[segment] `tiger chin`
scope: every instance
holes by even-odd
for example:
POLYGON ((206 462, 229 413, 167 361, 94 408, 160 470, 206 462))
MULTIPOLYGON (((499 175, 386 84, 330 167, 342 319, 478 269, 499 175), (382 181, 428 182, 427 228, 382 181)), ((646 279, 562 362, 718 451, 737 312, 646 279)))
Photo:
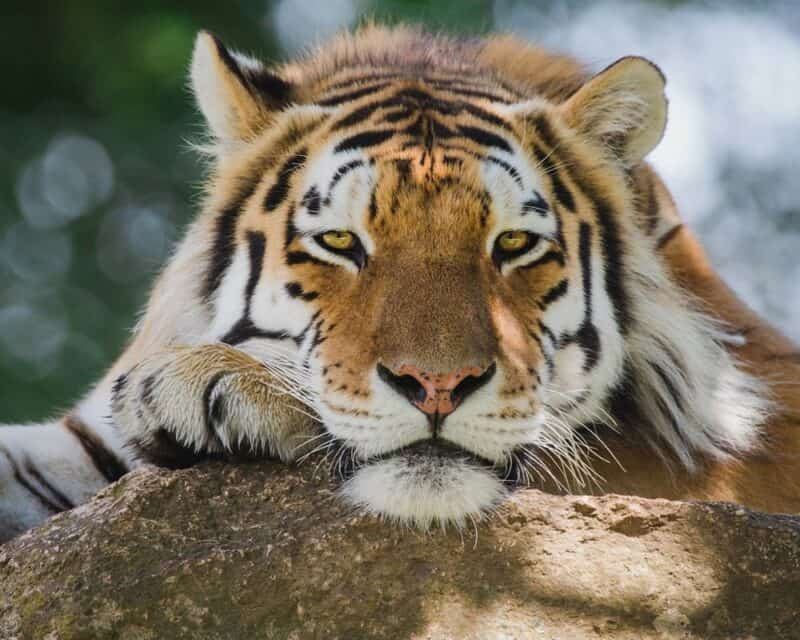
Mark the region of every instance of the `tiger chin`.
POLYGON ((98 384, 63 418, 50 424, 0 427, 0 540, 81 502, 143 461, 178 468, 209 458, 265 457, 294 462, 318 453, 340 477, 343 498, 390 519, 419 526, 461 524, 493 510, 515 486, 536 486, 549 491, 615 492, 674 498, 726 499, 773 511, 800 511, 800 439, 791 427, 798 399, 768 380, 796 376, 797 349, 744 307, 716 276, 692 234, 683 226, 667 190, 644 160, 663 135, 667 120, 665 78, 653 62, 625 57, 592 77, 576 62, 507 36, 461 40, 414 28, 370 26, 338 37, 308 56, 275 68, 230 50, 208 32, 198 34, 191 65, 191 86, 210 133, 199 149, 211 159, 204 206, 159 278, 127 349, 98 384))

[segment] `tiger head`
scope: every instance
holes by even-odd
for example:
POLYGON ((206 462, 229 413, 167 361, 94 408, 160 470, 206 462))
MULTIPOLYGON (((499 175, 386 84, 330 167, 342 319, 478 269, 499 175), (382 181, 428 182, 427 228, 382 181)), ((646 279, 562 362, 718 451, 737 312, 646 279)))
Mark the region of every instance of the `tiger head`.
POLYGON ((662 72, 644 58, 626 57, 587 81, 575 63, 507 39, 457 42, 406 29, 371 29, 340 38, 310 58, 274 69, 230 51, 208 33, 198 36, 191 73, 194 92, 210 126, 215 164, 203 227, 207 232, 205 299, 213 309, 210 335, 288 369, 326 431, 324 442, 344 480, 344 495, 376 512, 425 526, 435 521, 458 523, 496 504, 510 487, 552 472, 552 459, 583 481, 593 436, 612 426, 611 399, 621 391, 639 404, 656 440, 690 466, 696 452, 720 455, 749 439, 747 405, 737 415, 718 411, 729 391, 747 384, 717 342, 714 326, 693 310, 666 274, 636 206, 633 175, 663 135, 667 110, 662 72), (525 83, 513 64, 526 68, 525 83))

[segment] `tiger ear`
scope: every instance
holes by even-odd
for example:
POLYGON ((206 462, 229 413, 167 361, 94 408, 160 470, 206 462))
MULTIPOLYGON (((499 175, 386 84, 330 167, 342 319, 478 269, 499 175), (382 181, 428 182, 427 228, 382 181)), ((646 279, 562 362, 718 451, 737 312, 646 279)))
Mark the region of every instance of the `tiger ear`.
POLYGON ((624 57, 590 79, 559 108, 568 125, 601 144, 608 149, 628 168, 638 165, 662 138, 667 122, 667 101, 664 91, 666 80, 662 72, 655 64, 641 57, 624 57))
POLYGON ((197 36, 192 57, 190 76, 192 89, 200 110, 203 114, 213 135, 222 142, 248 139, 257 134, 270 119, 273 113, 290 102, 292 88, 290 84, 264 67, 262 63, 227 49, 220 40, 208 32, 202 30, 197 36))

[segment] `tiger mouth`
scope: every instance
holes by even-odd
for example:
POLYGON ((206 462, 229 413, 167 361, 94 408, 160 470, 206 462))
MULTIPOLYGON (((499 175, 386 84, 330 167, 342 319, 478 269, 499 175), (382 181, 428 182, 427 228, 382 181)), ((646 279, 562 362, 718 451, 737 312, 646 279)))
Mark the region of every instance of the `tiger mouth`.
POLYGON ((505 485, 510 488, 524 485, 519 481, 520 475, 514 472, 512 463, 499 464, 483 457, 455 443, 437 438, 428 438, 406 445, 393 450, 365 458, 360 458, 353 449, 349 448, 339 455, 339 461, 332 470, 335 476, 342 481, 350 480, 359 469, 374 463, 391 459, 402 459, 408 463, 410 469, 422 465, 445 466, 452 463, 466 464, 483 470, 495 476, 505 485))

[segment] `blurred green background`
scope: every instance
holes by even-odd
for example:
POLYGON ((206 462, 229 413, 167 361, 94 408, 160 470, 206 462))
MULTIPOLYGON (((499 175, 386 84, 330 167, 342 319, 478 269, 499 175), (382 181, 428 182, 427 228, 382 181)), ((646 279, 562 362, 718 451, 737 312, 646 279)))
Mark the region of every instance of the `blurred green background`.
MULTIPOLYGON (((496 2, 489 0, 400 0, 236 1, 229 2, 153 0, 125 3, 78 0, 58 2, 3 3, 0 19, 0 69, 3 75, 0 120, 0 422, 36 420, 66 407, 81 395, 119 353, 145 301, 150 282, 189 219, 197 200, 202 167, 185 142, 199 135, 202 125, 185 85, 186 70, 195 33, 202 28, 211 29, 235 48, 271 59, 288 55, 312 38, 367 15, 383 19, 419 20, 456 31, 481 32, 495 28, 515 29, 517 17, 539 30, 538 15, 556 24, 590 5, 572 2, 496 2)), ((683 2, 638 2, 636 6, 680 6, 683 2)), ((796 213, 797 197, 788 209, 796 213)))
MULTIPOLYGON (((4 2, 0 15, 0 65, 4 86, 0 109, 0 277, 0 422, 31 421, 62 409, 79 397, 121 350, 145 300, 151 280, 194 211, 203 168, 185 144, 203 130, 186 85, 186 71, 195 33, 202 28, 209 29, 237 48, 274 60, 284 54, 275 34, 274 3, 253 1, 234 2, 147 0, 131 3, 76 0, 69 2, 4 2)), ((491 25, 491 2, 471 0, 448 3, 408 1, 366 3, 360 10, 380 18, 423 19, 434 24, 483 30, 491 25)))

